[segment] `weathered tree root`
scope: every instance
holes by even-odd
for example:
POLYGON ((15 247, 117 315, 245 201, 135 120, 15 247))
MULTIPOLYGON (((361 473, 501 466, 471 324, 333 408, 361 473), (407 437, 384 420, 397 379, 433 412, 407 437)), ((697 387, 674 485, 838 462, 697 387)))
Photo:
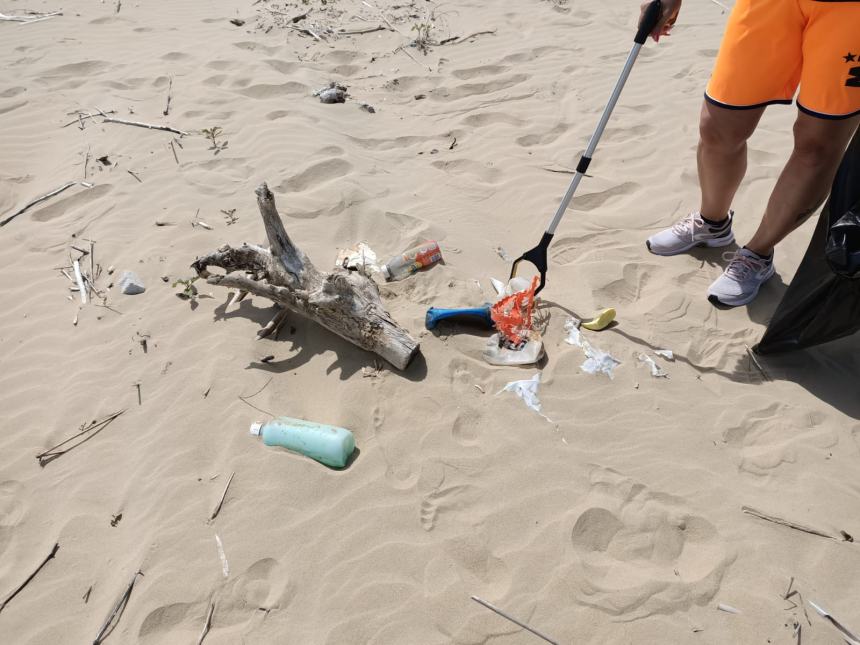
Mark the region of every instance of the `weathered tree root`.
MULTIPOLYGON (((394 321, 383 307, 376 284, 359 273, 337 268, 328 273, 319 272, 301 250, 294 246, 285 229, 276 208, 273 196, 264 182, 256 190, 258 204, 271 249, 249 244, 236 248, 225 245, 213 253, 198 259, 190 266, 210 284, 223 286, 267 298, 314 321, 352 343, 378 355, 400 370, 405 369, 419 350, 419 344, 394 321), (227 274, 211 274, 208 267, 218 267, 225 270, 227 274)), ((277 326, 281 324, 286 316, 276 315, 277 326)))

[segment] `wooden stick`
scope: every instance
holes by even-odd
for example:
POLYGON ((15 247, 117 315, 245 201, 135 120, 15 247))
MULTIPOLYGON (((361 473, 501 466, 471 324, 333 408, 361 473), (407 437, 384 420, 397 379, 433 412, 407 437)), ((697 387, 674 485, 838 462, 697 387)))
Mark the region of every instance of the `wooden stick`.
POLYGON ((26 25, 28 23, 46 19, 59 15, 63 15, 61 10, 51 13, 43 14, 35 13, 28 16, 23 16, 5 15, 0 12, 0 21, 6 21, 19 22, 26 25))
POLYGON ((127 587, 104 622, 96 637, 93 642, 93 645, 100 645, 118 623, 127 604, 138 576, 143 576, 142 572, 138 570, 134 575, 127 587), (113 622, 116 617, 116 623, 113 622))
POLYGON ((261 328, 257 333, 256 339, 259 340, 269 336, 279 328, 285 321, 289 313, 289 309, 282 308, 265 327, 261 328))
POLYGON ((833 625, 841 634, 843 639, 850 645, 860 645, 860 638, 849 629, 837 620, 833 615, 812 601, 808 601, 811 606, 815 609, 818 614, 833 625))
POLYGON ((423 67, 423 65, 410 53, 402 46, 398 46, 394 51, 395 54, 397 51, 401 51, 414 61, 418 65, 423 67))
POLYGON ((55 555, 59 548, 59 543, 55 543, 51 551, 42 562, 29 577, 10 594, 0 605, 0 612, 2 612, 9 602, 21 592, 33 579, 49 561, 55 557, 55 555))
POLYGON ((83 424, 79 432, 36 456, 42 467, 51 461, 68 452, 94 437, 115 419, 126 411, 123 409, 106 417, 99 421, 94 421, 84 428, 83 424), (84 439, 73 445, 62 450, 57 449, 84 435, 88 435, 84 439))
POLYGON ((379 31, 383 31, 387 30, 386 27, 379 25, 374 27, 364 29, 348 30, 344 29, 340 29, 337 33, 341 35, 357 35, 371 33, 379 31))
POLYGON ((312 37, 317 41, 321 41, 322 39, 321 37, 309 28, 304 27, 300 27, 292 25, 288 25, 289 28, 312 37))
POLYGON ((227 492, 235 474, 235 471, 231 473, 231 474, 225 486, 224 490, 220 499, 218 503, 214 509, 210 517, 210 522, 216 518, 220 511, 226 496, 227 492))
POLYGON ((524 623, 518 620, 487 602, 476 596, 471 596, 472 600, 473 600, 526 630, 532 633, 545 641, 554 645, 558 645, 557 641, 555 641, 524 623))
POLYGON ((366 1, 367 0, 362 0, 362 4, 376 11, 379 15, 382 20, 387 24, 391 31, 394 31, 401 34, 402 36, 407 37, 403 33, 392 24, 380 9, 366 1))
POLYGON ((819 530, 802 525, 774 516, 769 515, 748 506, 743 506, 741 511, 767 521, 782 525, 797 530, 821 537, 837 540, 835 536, 819 530))
POLYGON ((34 19, 25 21, 20 23, 21 26, 50 19, 58 15, 62 15, 62 12, 56 12, 51 14, 47 14, 34 19))
POLYGON ((169 141, 169 145, 172 151, 177 165, 179 165, 179 161, 178 156, 175 149, 173 140, 169 141))
POLYGON ((77 181, 71 181, 52 191, 33 200, 0 222, 0 227, 4 226, 17 217, 25 212, 32 207, 52 197, 57 195, 78 183, 77 181))
POLYGON ((165 109, 163 111, 163 116, 168 116, 170 108, 171 100, 171 94, 173 77, 170 77, 165 109))
POLYGON ((441 45, 450 44, 460 44, 466 41, 471 38, 482 35, 492 35, 496 34, 496 30, 495 29, 489 30, 475 32, 463 37, 458 36, 442 40, 439 44, 441 45))
POLYGON ((80 264, 78 260, 74 260, 73 264, 74 272, 77 283, 79 289, 81 301, 82 305, 87 303, 86 289, 84 285, 83 278, 81 273, 80 264))
POLYGON ((127 169, 127 173, 134 177, 139 183, 143 183, 139 176, 135 173, 132 171, 127 169))
POLYGON ((215 606, 214 602, 210 602, 207 616, 204 625, 202 632, 197 642, 197 645, 202 645, 203 641, 210 630, 211 625, 211 621, 214 611, 215 606))
POLYGON ((141 122, 118 119, 111 117, 104 117, 103 123, 111 123, 120 124, 144 128, 154 130, 166 131, 183 136, 188 136, 188 132, 183 131, 167 126, 151 124, 141 122))
POLYGON ((773 381, 768 374, 764 369, 756 357, 753 351, 746 345, 745 346, 746 351, 752 361, 758 369, 766 381, 773 381))

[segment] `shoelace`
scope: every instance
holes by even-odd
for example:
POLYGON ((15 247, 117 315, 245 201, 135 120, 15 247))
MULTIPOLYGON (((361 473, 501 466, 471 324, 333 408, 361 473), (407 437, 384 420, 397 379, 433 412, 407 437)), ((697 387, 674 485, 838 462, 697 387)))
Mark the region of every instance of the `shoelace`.
POLYGON ((686 217, 674 224, 672 228, 673 232, 679 236, 690 235, 690 241, 694 241, 695 233, 696 231, 705 227, 705 223, 699 213, 693 212, 686 217))
POLYGON ((766 262, 747 255, 744 255, 737 251, 727 252, 722 254, 723 259, 729 263, 725 270, 725 274, 740 281, 748 279, 752 273, 759 272, 766 268, 767 264, 766 262))

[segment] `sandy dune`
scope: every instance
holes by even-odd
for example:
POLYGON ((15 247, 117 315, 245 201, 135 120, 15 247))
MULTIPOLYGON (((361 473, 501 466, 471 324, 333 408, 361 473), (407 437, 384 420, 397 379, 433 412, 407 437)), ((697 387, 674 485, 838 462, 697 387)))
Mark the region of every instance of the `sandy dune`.
MULTIPOLYGON (((695 147, 699 104, 726 17, 711 1, 689 0, 675 36, 644 50, 590 171, 552 247, 545 309, 550 315, 540 393, 546 421, 501 388, 538 370, 493 368, 480 359, 485 339, 468 328, 422 329, 427 306, 475 306, 491 299, 490 276, 504 278, 510 267, 496 249, 515 256, 535 243, 566 187, 570 169, 583 149, 631 44, 637 2, 471 0, 437 6, 432 40, 496 31, 420 51, 407 45, 432 6, 378 2, 396 31, 314 37, 286 27, 290 17, 311 10, 297 25, 312 30, 387 27, 377 12, 356 0, 299 3, 195 2, 90 2, 62 6, 65 14, 33 24, 0 23, 0 217, 66 182, 87 180, 0 227, 0 411, 0 602, 31 573, 57 541, 60 551, 0 614, 0 642, 21 645, 91 642, 135 570, 143 572, 108 643, 197 643, 211 600, 216 604, 206 645, 243 643, 524 645, 541 641, 470 600, 479 595, 563 643, 794 643, 793 622, 800 621, 804 644, 841 643, 838 632, 799 600, 782 600, 789 585, 860 631, 860 546, 842 540, 840 530, 859 538, 860 348, 855 340, 766 363, 772 381, 764 381, 744 350, 756 343, 806 247, 812 221, 777 250, 777 276, 751 307, 718 312, 703 295, 723 264, 717 251, 670 258, 647 255, 643 239, 696 205, 695 147), (265 239, 252 191, 263 180, 273 189, 289 233, 320 267, 331 266, 337 249, 364 239, 383 257, 429 237, 442 243, 446 264, 381 289, 390 312, 422 342, 422 355, 405 374, 373 369, 374 358, 302 318, 292 317, 279 340, 254 341, 255 331, 275 313, 269 302, 252 297, 227 311, 227 292, 202 284, 196 304, 180 300, 171 282, 191 276, 190 262, 223 244, 265 239), (267 417, 238 398, 259 392, 248 401, 265 411, 340 425, 353 430, 361 454, 344 472, 263 445, 247 435, 248 424, 267 417), (109 308, 80 304, 59 269, 92 241, 102 289, 127 268, 140 274, 148 290, 132 297, 107 289, 109 308), (613 379, 582 373, 583 350, 565 343, 564 321, 616 306, 620 325, 587 338, 622 361, 613 379), (41 468, 34 457, 90 421, 122 409, 127 411, 91 440, 41 468), (75 109, 173 126, 188 137, 88 119, 76 124, 75 109), (837 540, 818 537, 743 514, 743 505, 833 534, 837 540), (662 347, 675 351, 676 361, 657 360, 671 378, 652 378, 636 356, 662 347), (331 81, 347 84, 351 100, 324 106, 311 93, 331 81), (217 519, 206 522, 231 472, 236 475, 217 519), (200 130, 214 127, 228 146, 216 154, 200 130), (229 564, 225 577, 215 535, 229 564), (171 78, 171 111, 162 115, 171 78)), ((752 141, 750 171, 736 205, 738 238, 750 236, 789 148, 793 108, 774 108, 752 141)), ((0 13, 62 8, 7 0, 0 13)))

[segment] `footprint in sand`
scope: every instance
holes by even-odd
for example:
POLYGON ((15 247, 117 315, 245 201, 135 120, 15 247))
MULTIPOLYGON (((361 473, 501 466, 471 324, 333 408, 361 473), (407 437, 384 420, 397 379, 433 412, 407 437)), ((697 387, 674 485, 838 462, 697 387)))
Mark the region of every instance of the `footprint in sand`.
POLYGON ((474 486, 464 485, 456 485, 435 490, 423 498, 420 507, 420 520, 423 529, 429 532, 433 530, 439 517, 447 511, 457 510, 462 507, 462 503, 458 503, 458 497, 463 494, 474 490, 474 486))
POLYGON ((541 133, 524 135, 517 138, 516 143, 523 147, 532 147, 538 145, 542 145, 554 142, 569 129, 569 125, 565 123, 560 123, 549 130, 541 133))
POLYGON ((571 206, 572 209, 582 211, 590 211, 600 207, 613 197, 629 195, 633 193, 639 188, 639 184, 632 182, 626 182, 602 191, 584 194, 575 198, 571 206))
POLYGON ((98 198, 111 192, 112 186, 108 184, 100 184, 91 188, 85 189, 54 202, 40 210, 34 211, 31 217, 34 221, 45 222, 69 214, 76 209, 91 203, 98 199, 98 198))
POLYGON ((353 167, 351 163, 341 158, 335 158, 315 163, 278 185, 277 191, 289 193, 301 192, 341 178, 350 173, 353 167))
POLYGON ((481 413, 474 409, 470 408, 466 408, 459 411, 452 425, 452 434, 455 440, 462 445, 467 446, 471 446, 476 444, 480 433, 480 422, 482 417, 481 413))
POLYGON ((522 119, 505 113, 493 112, 483 112, 485 113, 473 114, 462 119, 462 125, 472 128, 482 127, 499 123, 519 127, 523 126, 526 123, 522 119))
POLYGON ((681 499, 650 491, 644 486, 610 469, 595 467, 591 474, 591 486, 582 511, 578 513, 571 530, 570 538, 576 563, 565 577, 573 584, 576 601, 628 620, 685 610, 694 604, 705 604, 718 593, 724 573, 733 559, 716 529, 708 520, 689 511, 681 499))
POLYGON ((797 408, 793 405, 774 403, 762 408, 760 398, 750 397, 722 413, 717 422, 717 428, 721 431, 724 442, 739 449, 739 471, 759 477, 769 476, 782 465, 797 463, 801 454, 808 457, 816 452, 822 460, 831 448, 838 443, 838 435, 828 426, 826 417, 822 414, 797 408))
POLYGON ((456 70, 454 70, 450 73, 455 77, 461 80, 471 80, 472 78, 488 76, 499 74, 508 70, 510 67, 503 65, 484 65, 481 66, 456 70))
POLYGON ((10 480, 0 483, 0 557, 4 553, 12 539, 14 529, 20 522, 26 511, 25 504, 21 501, 24 497, 22 485, 15 481, 10 480))
POLYGON ((495 80, 476 83, 468 83, 450 88, 444 87, 440 87, 432 92, 430 96, 433 100, 440 101, 454 100, 479 95, 486 95, 513 87, 530 79, 529 75, 521 74, 515 74, 507 77, 495 79, 495 80))
MULTIPOLYGON (((293 586, 277 560, 265 557, 251 565, 247 570, 216 590, 212 597, 216 607, 211 630, 212 638, 216 637, 218 630, 248 623, 263 612, 282 609, 289 605, 294 593, 293 586)), ((160 606, 150 612, 142 622, 138 635, 143 642, 167 642, 164 637, 177 631, 199 632, 208 612, 209 599, 183 603, 172 603, 160 606)))

